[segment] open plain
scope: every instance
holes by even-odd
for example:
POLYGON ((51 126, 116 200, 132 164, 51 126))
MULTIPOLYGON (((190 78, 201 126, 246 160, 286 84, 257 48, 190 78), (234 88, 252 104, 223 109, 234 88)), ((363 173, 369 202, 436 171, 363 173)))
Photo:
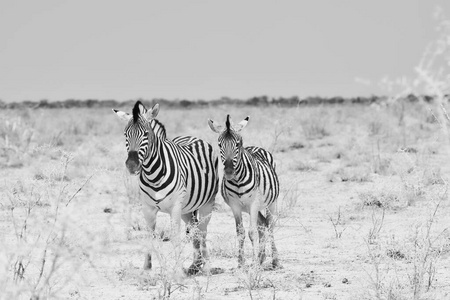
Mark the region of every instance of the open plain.
MULTIPOLYGON (((174 264, 188 265, 192 258, 191 242, 183 235, 183 257, 174 257, 172 243, 158 240, 151 243, 138 198, 137 178, 128 174, 125 168, 126 151, 123 126, 110 109, 7 109, 0 112, 0 299, 340 299, 450 299, 450 206, 448 195, 450 164, 449 138, 439 107, 421 101, 413 103, 399 100, 369 105, 336 105, 284 107, 274 106, 237 106, 225 105, 186 109, 161 106, 158 118, 166 127, 168 138, 189 134, 204 139, 218 149, 216 135, 208 129, 207 118, 223 121, 228 113, 236 122, 250 115, 249 125, 243 130, 244 145, 260 146, 272 152, 276 161, 281 186, 275 236, 283 268, 272 270, 251 266, 251 245, 247 236, 245 244, 248 268, 237 269, 237 245, 234 218, 219 193, 208 231, 211 270, 221 271, 178 280, 172 274, 174 264), (154 270, 143 271, 144 255, 149 249, 157 254, 154 270)), ((162 238, 169 230, 168 215, 158 214, 157 229, 162 238)), ((244 216, 245 225, 248 230, 248 216, 244 216)))

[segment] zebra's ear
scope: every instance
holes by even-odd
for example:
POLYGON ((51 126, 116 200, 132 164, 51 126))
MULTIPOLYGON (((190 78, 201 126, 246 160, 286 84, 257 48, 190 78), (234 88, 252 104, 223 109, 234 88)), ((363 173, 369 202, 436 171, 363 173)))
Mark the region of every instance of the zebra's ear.
POLYGON ((249 116, 247 116, 244 120, 234 126, 234 130, 237 132, 239 132, 243 129, 245 128, 248 123, 249 119, 249 116))
POLYGON ((147 110, 143 104, 139 101, 138 104, 139 112, 141 115, 145 115, 147 112, 147 110))
POLYGON ((157 102, 152 108, 145 113, 145 116, 148 121, 150 121, 152 119, 156 118, 159 112, 159 105, 157 102))
POLYGON ((209 119, 208 120, 208 124, 212 131, 216 132, 217 133, 221 133, 223 130, 223 126, 221 125, 216 125, 213 120, 209 119))
POLYGON ((125 121, 129 121, 131 117, 131 115, 125 112, 114 109, 113 110, 114 112, 120 119, 125 121))

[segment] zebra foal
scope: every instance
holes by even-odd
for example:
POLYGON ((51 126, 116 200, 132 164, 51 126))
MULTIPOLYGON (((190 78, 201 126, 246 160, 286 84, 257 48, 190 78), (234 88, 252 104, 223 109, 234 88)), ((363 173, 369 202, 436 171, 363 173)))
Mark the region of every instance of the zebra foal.
MULTIPOLYGON (((159 211, 170 214, 172 229, 172 239, 175 247, 179 246, 180 225, 182 219, 190 229, 194 225, 198 226, 199 234, 193 234, 194 259, 187 272, 190 275, 198 273, 208 260, 208 252, 206 246, 207 225, 208 225, 218 189, 218 159, 213 153, 213 149, 211 145, 197 138, 188 136, 177 137, 171 140, 166 137, 165 127, 156 118, 160 106, 156 104, 149 110, 138 100, 134 106, 131 114, 116 110, 113 110, 119 118, 127 122, 124 132, 128 157, 125 163, 129 172, 139 176, 140 198, 143 204, 143 213, 153 235, 156 225, 156 216, 159 211)), ((151 255, 149 252, 146 257, 144 269, 152 269, 151 255)))
POLYGON ((249 237, 253 245, 253 258, 258 257, 260 265, 265 259, 265 228, 268 228, 272 251, 272 257, 271 268, 280 267, 277 249, 273 238, 274 220, 274 215, 276 208, 276 203, 279 193, 279 182, 275 169, 275 165, 272 154, 261 148, 252 146, 244 147, 240 131, 248 124, 249 116, 237 124, 232 124, 231 117, 227 115, 225 126, 219 125, 209 119, 208 124, 212 131, 219 134, 218 141, 222 161, 224 165, 224 175, 221 192, 225 201, 230 207, 234 215, 239 244, 238 263, 239 267, 244 266, 244 248, 245 231, 242 221, 242 211, 250 214, 250 220, 249 237), (266 217, 260 212, 266 210, 266 217))

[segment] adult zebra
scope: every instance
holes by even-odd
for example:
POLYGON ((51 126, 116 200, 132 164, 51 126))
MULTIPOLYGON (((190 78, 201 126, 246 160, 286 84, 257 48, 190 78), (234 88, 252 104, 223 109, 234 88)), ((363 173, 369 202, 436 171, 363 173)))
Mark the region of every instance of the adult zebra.
MULTIPOLYGON (((128 157, 126 161, 126 167, 131 174, 139 175, 140 197, 143 204, 143 213, 153 235, 155 229, 157 211, 171 214, 172 238, 177 248, 179 242, 181 218, 190 229, 193 225, 198 226, 199 233, 193 235, 194 259, 188 270, 188 274, 194 274, 200 271, 208 259, 206 244, 207 225, 208 225, 218 189, 218 159, 213 153, 213 149, 211 145, 197 138, 188 136, 177 137, 172 140, 167 139, 165 128, 156 118, 160 106, 156 104, 148 111, 141 102, 137 101, 132 110, 132 115, 118 110, 113 110, 119 118, 126 121, 125 134, 128 157)), ((151 253, 146 256, 144 269, 152 269, 151 253)))
POLYGON ((279 183, 275 168, 275 164, 272 155, 264 149, 252 146, 244 147, 242 136, 238 133, 248 124, 249 116, 238 124, 232 124, 229 114, 227 115, 225 126, 215 124, 215 122, 209 119, 208 124, 213 131, 219 134, 218 140, 222 161, 224 165, 224 179, 222 183, 222 195, 225 201, 230 207, 234 215, 239 243, 238 264, 241 268, 244 264, 244 248, 245 231, 242 221, 242 211, 250 214, 250 220, 249 237, 253 245, 253 258, 258 258, 261 265, 265 258, 264 232, 267 226, 272 249, 272 268, 280 267, 277 249, 273 238, 274 220, 274 215, 276 208, 276 203, 279 193, 279 183), (261 213, 262 209, 266 211, 265 217, 261 213))

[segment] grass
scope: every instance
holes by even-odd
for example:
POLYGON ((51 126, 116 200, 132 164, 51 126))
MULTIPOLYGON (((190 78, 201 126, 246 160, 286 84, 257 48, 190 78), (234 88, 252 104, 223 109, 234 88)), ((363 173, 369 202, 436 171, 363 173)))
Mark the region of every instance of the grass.
POLYGON ((313 113, 303 117, 300 121, 300 125, 303 131, 304 136, 308 139, 320 139, 330 135, 329 123, 330 121, 327 110, 323 108, 318 109, 313 111, 313 113))
MULTIPOLYGON (((161 110, 161 121, 165 124, 169 137, 186 134, 196 135, 210 142, 216 147, 215 138, 201 121, 209 117, 219 119, 225 110, 237 119, 251 114, 249 131, 245 133, 245 143, 273 149, 281 184, 281 191, 278 206, 278 226, 275 234, 285 269, 274 272, 253 270, 241 271, 236 278, 230 270, 236 261, 236 241, 234 223, 229 208, 218 195, 217 208, 213 213, 208 243, 213 266, 226 266, 224 275, 231 284, 221 290, 233 296, 281 298, 295 283, 279 279, 297 267, 286 258, 288 249, 298 249, 297 259, 303 260, 303 246, 319 254, 322 246, 329 251, 338 251, 343 244, 354 243, 356 228, 363 228, 362 238, 366 240, 383 273, 387 261, 402 269, 407 262, 418 265, 425 260, 418 254, 426 245, 414 252, 388 240, 386 233, 396 228, 391 218, 413 220, 412 210, 418 215, 427 209, 431 200, 447 186, 447 168, 441 163, 446 149, 429 133, 440 129, 439 122, 430 123, 418 112, 427 113, 425 107, 413 104, 404 108, 403 126, 414 130, 400 130, 396 121, 389 121, 393 114, 388 106, 380 109, 372 125, 366 123, 367 116, 373 115, 371 107, 304 107, 289 111, 288 117, 284 108, 239 108, 223 106, 218 111, 211 109, 190 110, 183 126, 179 117, 187 112, 174 109, 161 110), (341 212, 351 211, 351 197, 357 206, 350 223, 341 212), (337 239, 329 249, 330 228, 337 239), (338 201, 334 207, 341 207, 340 211, 327 206, 332 201, 338 201), (399 150, 404 144, 415 151, 399 150), (270 118, 284 122, 266 121, 270 118), (302 239, 302 247, 295 243, 302 239), (300 121, 304 115, 312 116, 300 121), (308 128, 307 122, 315 123, 308 128)), ((174 264, 186 264, 192 252, 190 242, 183 241, 181 258, 174 258, 169 243, 158 241, 150 243, 141 211, 136 180, 124 172, 125 150, 121 125, 110 112, 95 110, 36 110, 28 114, 27 123, 17 121, 16 129, 6 123, 1 127, 4 146, 6 135, 34 125, 33 133, 7 142, 20 150, 18 164, 11 150, 2 153, 9 176, 2 177, 2 186, 9 192, 4 194, 0 212, 1 222, 13 229, 1 243, 5 245, 0 262, 6 271, 0 282, 0 286, 13 286, 3 296, 61 296, 86 294, 89 289, 80 284, 87 269, 102 278, 97 269, 107 270, 107 276, 132 290, 147 291, 156 298, 206 298, 219 289, 215 275, 185 279, 180 284, 169 272, 174 264), (142 273, 142 256, 149 248, 160 254, 155 272, 142 273), (44 255, 46 263, 39 281, 40 268, 44 255), (25 245, 19 255, 14 254, 19 245, 25 245), (52 228, 45 222, 56 222, 57 226, 52 228), (27 234, 18 239, 26 226, 27 234), (60 203, 57 214, 55 203, 60 203)), ((431 270, 424 273, 409 270, 407 274, 419 274, 416 280, 425 287, 431 277, 431 291, 442 276, 439 272, 441 255, 435 255, 438 244, 434 244, 423 269, 431 270)), ((382 289, 404 289, 410 285, 388 275, 382 289)), ((160 213, 157 224, 157 232, 168 232, 169 220, 160 213)), ((340 298, 334 282, 322 297, 340 298)), ((414 235, 400 232, 396 240, 409 241, 414 235)), ((312 291, 323 284, 317 284, 304 289, 312 291)), ((322 268, 322 264, 313 260, 314 268, 322 268)), ((8 122, 24 116, 8 116, 8 122)), ((427 240, 420 231, 417 240, 427 240)), ((445 223, 438 218, 439 229, 445 223)), ((444 203, 440 209, 447 211, 444 203)))
POLYGON ((221 236, 217 236, 210 238, 210 254, 212 258, 223 258, 227 259, 234 260, 237 256, 238 251, 236 243, 236 235, 233 231, 232 233, 225 234, 221 236))
MULTIPOLYGON (((406 207, 415 206, 426 207, 425 219, 423 219, 424 211, 416 218, 416 222, 408 224, 410 230, 407 236, 395 243, 386 243, 386 238, 379 238, 383 227, 385 209, 391 207, 392 197, 377 197, 370 193, 359 195, 365 205, 381 207, 383 211, 382 219, 373 215, 372 221, 373 225, 369 231, 367 246, 372 272, 367 272, 372 284, 371 297, 377 299, 434 299, 446 297, 439 290, 438 272, 442 265, 442 254, 448 251, 448 239, 450 226, 446 225, 436 228, 439 221, 445 213, 439 212, 448 201, 448 181, 444 177, 432 156, 437 154, 437 151, 421 151, 416 147, 410 147, 411 138, 407 135, 408 127, 415 126, 410 117, 420 115, 419 119, 415 123, 420 123, 419 129, 430 129, 429 124, 436 122, 440 126, 427 131, 429 144, 428 149, 433 148, 439 143, 442 150, 449 154, 449 144, 450 136, 448 130, 449 119, 446 108, 448 104, 444 100, 444 94, 449 91, 448 68, 435 66, 441 64, 443 58, 448 63, 448 58, 450 27, 448 21, 442 20, 439 24, 440 36, 438 40, 430 45, 416 68, 417 76, 414 85, 404 84, 402 93, 409 93, 419 86, 434 96, 436 100, 433 106, 427 106, 432 115, 424 113, 418 109, 426 107, 422 102, 422 107, 413 106, 417 109, 411 112, 405 102, 397 98, 392 99, 394 111, 398 118, 398 123, 402 137, 402 146, 398 154, 394 156, 392 160, 396 175, 400 177, 402 185, 401 193, 393 199, 403 198, 406 207)), ((372 125, 371 132, 378 133, 378 128, 372 125)), ((415 139, 421 139, 420 133, 415 139)))
POLYGON ((341 212, 341 208, 339 207, 336 213, 332 215, 329 215, 328 218, 332 225, 335 234, 335 238, 339 239, 348 227, 345 218, 341 212))
POLYGON ((393 210, 402 208, 405 205, 402 200, 402 196, 399 192, 393 191, 382 190, 377 192, 369 191, 371 192, 366 191, 358 194, 358 197, 361 202, 361 207, 375 207, 383 209, 389 209, 393 210))
POLYGON ((447 240, 449 235, 447 227, 441 231, 434 231, 434 227, 440 206, 443 203, 439 201, 430 212, 429 216, 424 220, 415 224, 410 230, 408 235, 400 240, 391 237, 390 239, 373 239, 373 233, 379 234, 381 230, 384 218, 384 209, 382 217, 375 217, 374 225, 371 229, 367 243, 368 250, 372 271, 368 271, 368 275, 372 283, 372 296, 376 299, 426 299, 436 297, 437 287, 436 277, 440 262, 442 253, 448 250, 447 240))
POLYGON ((300 161, 292 168, 296 171, 302 172, 306 172, 317 171, 318 169, 317 163, 316 163, 313 161, 300 161))
MULTIPOLYGON (((230 210, 219 194, 209 229, 208 242, 212 265, 226 270, 222 275, 201 276, 178 280, 172 271, 175 266, 186 265, 192 254, 190 241, 185 237, 180 246, 180 256, 176 256, 162 235, 151 244, 141 210, 135 177, 130 177, 123 169, 126 156, 121 124, 110 112, 97 109, 0 111, 0 165, 1 169, 0 236, 0 298, 102 297, 111 298, 122 292, 127 298, 153 297, 157 299, 177 298, 198 299, 227 296, 240 299, 259 298, 282 299, 302 295, 306 298, 314 293, 328 299, 353 299, 362 294, 371 299, 424 299, 450 292, 446 285, 449 247, 448 222, 448 146, 446 102, 431 107, 422 102, 405 104, 394 102, 384 106, 330 106, 286 108, 276 107, 240 107, 224 106, 187 110, 162 108, 159 117, 170 137, 187 134, 200 137, 217 147, 216 138, 207 127, 206 118, 221 120, 228 113, 236 120, 251 116, 244 140, 247 145, 257 145, 273 151, 281 186, 275 236, 284 270, 271 271, 252 268, 236 271, 236 234, 230 210), (150 273, 142 271, 142 256, 150 249, 155 252, 156 269, 150 273), (308 278, 299 283, 294 274, 308 274, 308 278), (342 283, 342 278, 348 278, 349 285, 342 283), (335 237, 330 248, 330 234, 335 237)), ((158 214, 157 231, 162 233, 170 231, 167 216, 158 214)))
POLYGON ((70 281, 80 266, 79 262, 70 258, 75 253, 81 254, 87 245, 78 245, 70 242, 67 233, 72 226, 68 221, 67 214, 72 202, 90 179, 89 177, 82 186, 74 187, 66 180, 67 171, 73 156, 67 153, 62 153, 60 162, 47 170, 43 170, 40 176, 28 180, 20 181, 9 189, 6 194, 9 204, 3 206, 3 211, 9 213, 10 226, 13 233, 13 242, 3 245, 3 250, 2 256, 7 258, 1 268, 9 271, 1 274, 0 285, 6 286, 2 297, 18 299, 25 297, 36 299, 56 297, 64 284, 70 281), (71 269, 70 273, 62 276, 63 267, 71 269))

